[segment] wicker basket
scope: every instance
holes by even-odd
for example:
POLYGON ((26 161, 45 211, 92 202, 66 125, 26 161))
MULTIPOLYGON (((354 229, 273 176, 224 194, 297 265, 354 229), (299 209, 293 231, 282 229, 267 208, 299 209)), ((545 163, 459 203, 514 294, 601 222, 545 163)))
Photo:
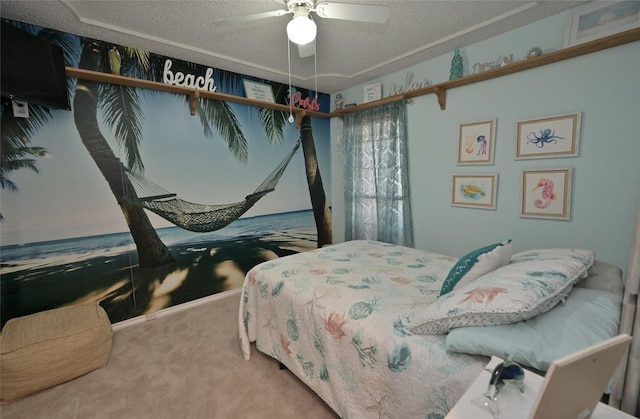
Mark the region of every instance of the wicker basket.
POLYGON ((0 337, 0 403, 5 404, 19 399, 36 392, 76 378, 107 364, 110 357, 112 345, 112 330, 109 318, 103 308, 96 302, 82 304, 45 311, 7 321, 0 337))

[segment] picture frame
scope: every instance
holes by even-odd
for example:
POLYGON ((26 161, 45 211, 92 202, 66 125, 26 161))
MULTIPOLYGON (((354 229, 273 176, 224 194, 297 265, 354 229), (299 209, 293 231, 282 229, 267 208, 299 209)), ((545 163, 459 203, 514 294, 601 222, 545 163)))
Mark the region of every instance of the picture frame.
POLYGON ((458 149, 458 156, 457 165, 492 165, 494 162, 495 134, 496 119, 483 121, 460 124, 459 130, 458 149))
POLYGON ((564 38, 564 47, 572 46, 587 42, 635 28, 640 27, 640 2, 634 1, 621 1, 613 2, 610 1, 606 2, 592 2, 576 9, 568 14, 564 38))
POLYGON ((573 168, 560 168, 556 169, 534 169, 522 171, 521 186, 521 207, 520 216, 527 218, 535 218, 565 220, 570 220, 571 216, 571 194, 572 186, 573 168))
POLYGON ((452 184, 451 205, 454 206, 496 210, 498 178, 498 174, 493 173, 491 174, 454 174, 452 177, 452 184))
POLYGON ((521 121, 517 122, 517 129, 516 160, 521 159, 528 159, 574 157, 579 155, 580 132, 581 120, 581 112, 559 115, 521 121))
POLYGON ((364 97, 363 102, 365 103, 381 99, 382 97, 382 83, 369 84, 371 85, 364 86, 364 97))
POLYGON ((273 87, 269 84, 247 80, 243 80, 243 83, 246 97, 252 99, 275 103, 275 97, 273 91, 273 87))

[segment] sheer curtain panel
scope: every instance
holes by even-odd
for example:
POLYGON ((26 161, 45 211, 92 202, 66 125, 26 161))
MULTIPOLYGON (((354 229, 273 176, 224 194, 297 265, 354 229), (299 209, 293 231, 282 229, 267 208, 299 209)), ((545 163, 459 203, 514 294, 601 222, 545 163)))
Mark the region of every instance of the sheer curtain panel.
POLYGON ((344 155, 346 228, 345 240, 365 239, 414 247, 409 187, 406 123, 406 103, 399 101, 367 110, 346 114, 344 118, 343 139, 343 151, 344 155))

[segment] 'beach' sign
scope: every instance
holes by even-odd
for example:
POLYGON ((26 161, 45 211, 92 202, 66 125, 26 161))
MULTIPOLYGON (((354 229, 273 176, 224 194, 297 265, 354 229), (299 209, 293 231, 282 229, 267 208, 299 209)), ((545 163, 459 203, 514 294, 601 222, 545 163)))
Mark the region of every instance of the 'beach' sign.
POLYGON ((193 74, 185 74, 181 72, 171 72, 172 62, 169 58, 165 62, 163 74, 163 83, 203 90, 214 92, 218 89, 217 88, 214 83, 213 74, 213 69, 208 67, 204 76, 197 76, 193 74))

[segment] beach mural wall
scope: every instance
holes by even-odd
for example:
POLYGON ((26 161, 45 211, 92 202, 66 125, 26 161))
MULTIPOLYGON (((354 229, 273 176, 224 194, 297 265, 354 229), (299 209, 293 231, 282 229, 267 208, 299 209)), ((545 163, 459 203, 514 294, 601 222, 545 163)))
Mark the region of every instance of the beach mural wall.
MULTIPOLYGON (((114 323, 242 286, 245 273, 257 263, 331 243, 330 186, 329 119, 303 117, 300 129, 287 121, 288 114, 238 104, 200 99, 195 116, 191 116, 187 96, 68 78, 71 112, 30 105, 28 119, 13 118, 9 102, 2 105, 2 188, 0 192, 0 300, 2 327, 10 318, 85 301, 98 300, 114 323), (268 182, 286 164, 276 185, 268 182), (143 207, 169 216, 170 221, 143 207), (204 217, 190 217, 194 211, 204 217)), ((67 66, 162 82, 168 65, 172 73, 192 74, 221 93, 244 96, 244 80, 271 85, 277 102, 286 104, 293 93, 298 100, 315 99, 317 93, 245 76, 105 42, 15 22, 11 23, 63 47, 67 66)), ((318 93, 316 101, 322 112, 329 110, 329 95, 318 93)))

